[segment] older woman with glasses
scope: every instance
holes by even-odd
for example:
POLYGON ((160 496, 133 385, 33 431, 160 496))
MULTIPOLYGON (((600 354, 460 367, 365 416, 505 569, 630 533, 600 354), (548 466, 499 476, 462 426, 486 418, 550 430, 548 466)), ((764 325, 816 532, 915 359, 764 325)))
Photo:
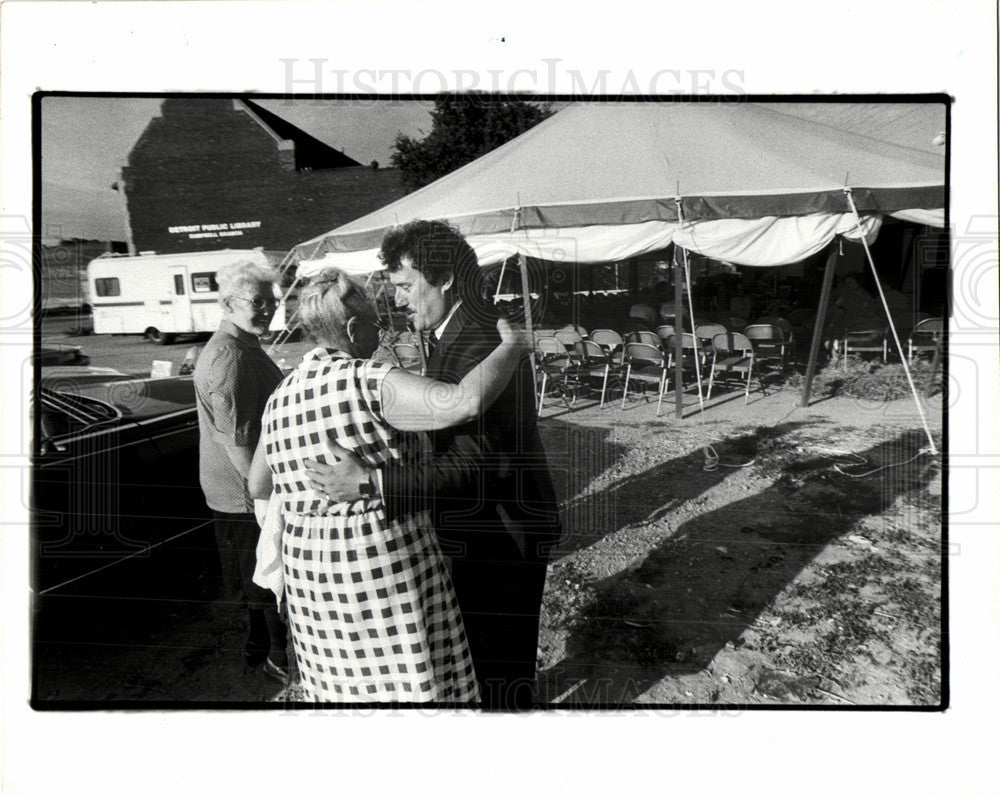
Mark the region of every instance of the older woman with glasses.
POLYGON ((223 315, 220 325, 200 355, 193 375, 200 432, 200 482, 208 505, 213 513, 226 597, 248 610, 249 634, 243 652, 248 665, 265 664, 265 675, 282 683, 287 677, 287 632, 269 592, 252 582, 259 531, 247 485, 247 475, 261 432, 260 418, 266 403, 283 374, 261 348, 260 337, 267 333, 277 305, 273 288, 278 275, 271 268, 250 260, 223 267, 216 275, 223 315))
POLYGON ((416 511, 388 524, 375 483, 354 503, 333 502, 309 487, 305 460, 329 461, 335 450, 348 449, 374 468, 393 460, 425 467, 425 437, 403 432, 446 428, 475 418, 496 399, 530 346, 526 333, 503 320, 497 324, 503 342, 457 386, 423 378, 391 365, 369 360, 380 340, 376 310, 362 288, 338 270, 326 269, 300 292, 299 314, 305 328, 318 344, 277 388, 264 411, 262 437, 251 468, 250 485, 253 495, 280 500, 283 518, 282 551, 285 596, 301 684, 309 700, 329 702, 474 704, 479 691, 453 587, 426 511, 416 511))

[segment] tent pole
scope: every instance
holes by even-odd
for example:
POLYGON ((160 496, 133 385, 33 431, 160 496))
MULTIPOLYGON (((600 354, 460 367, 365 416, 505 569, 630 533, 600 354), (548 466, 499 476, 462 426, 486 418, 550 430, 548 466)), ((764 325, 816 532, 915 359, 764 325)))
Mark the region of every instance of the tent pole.
POLYGON ((414 329, 413 332, 416 338, 418 350, 419 350, 421 362, 421 376, 426 376, 428 367, 427 343, 427 339, 423 333, 419 332, 414 329))
POLYGON ((496 300, 502 290, 502 286, 506 270, 507 264, 507 259, 504 259, 501 269, 496 291, 495 290, 494 300, 496 300))
POLYGON ((704 402, 699 358, 700 352, 700 345, 695 332, 695 321, 693 303, 693 296, 689 263, 687 250, 682 248, 683 254, 683 261, 685 276, 688 298, 688 305, 690 317, 691 334, 695 344, 694 357, 700 411, 704 413, 704 402))
MULTIPOLYGON (((688 304, 690 315, 691 334, 695 345, 694 350, 694 357, 700 413, 704 414, 704 402, 699 358, 700 354, 700 343, 696 335, 695 320, 693 302, 693 295, 688 254, 687 249, 682 247, 684 272, 688 297, 688 304)), ((684 224, 684 218, 682 201, 679 195, 675 199, 679 224, 682 228, 684 224)), ((675 314, 675 336, 677 333, 678 325, 675 314)))
POLYGON ((914 383, 907 359, 906 353, 903 349, 889 309, 871 253, 868 243, 863 233, 861 220, 854 202, 851 188, 843 188, 844 192, 856 222, 858 233, 873 275, 874 281, 888 321, 902 364, 928 440, 931 453, 936 456, 938 452, 934 443, 926 417, 914 383))
POLYGON ((389 290, 385 287, 385 281, 383 278, 383 283, 382 294, 385 302, 389 327, 394 331, 394 326, 392 314, 392 304, 390 300, 389 290))
POLYGON ((829 302, 831 295, 834 274, 839 253, 838 243, 835 239, 830 245, 830 250, 827 259, 811 344, 802 396, 800 406, 808 407, 813 378, 816 370, 819 350, 825 325, 829 302))
MULTIPOLYGON (((534 342, 533 326, 531 312, 531 298, 526 257, 523 253, 519 253, 518 260, 521 279, 525 324, 525 328, 530 338, 534 342)), ((535 407, 537 412, 539 402, 537 378, 536 360, 533 342, 529 355, 531 360, 533 393, 535 400, 535 407)))
MULTIPOLYGON (((921 309, 922 295, 921 297, 922 281, 924 273, 924 265, 921 257, 914 253, 914 262, 913 266, 914 274, 914 311, 913 318, 914 322, 919 316, 921 309)), ((925 226, 922 232, 927 233, 930 229, 925 226)))
POLYGON ((682 335, 683 331, 682 316, 682 291, 681 287, 683 280, 680 263, 677 257, 678 247, 675 243, 673 254, 674 304, 674 337, 675 341, 674 352, 675 361, 674 378, 675 402, 675 417, 680 420, 683 416, 683 399, 682 390, 683 386, 682 365, 682 335))
MULTIPOLYGON (((276 351, 288 339, 298 326, 298 306, 291 317, 285 317, 285 329, 278 332, 267 350, 268 356, 273 356, 276 351)), ((295 288, 302 281, 302 277, 297 274, 292 284, 283 295, 281 301, 286 302, 288 297, 295 288)))

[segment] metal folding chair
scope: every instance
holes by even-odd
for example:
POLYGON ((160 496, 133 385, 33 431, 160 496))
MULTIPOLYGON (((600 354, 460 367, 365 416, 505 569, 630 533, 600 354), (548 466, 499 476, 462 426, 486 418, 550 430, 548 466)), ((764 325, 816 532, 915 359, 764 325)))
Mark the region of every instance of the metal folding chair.
POLYGON ((944 335, 944 323, 943 318, 929 318, 919 322, 910 333, 907 339, 907 362, 912 363, 915 355, 921 352, 931 352, 939 358, 944 335))
POLYGON ((847 369, 848 353, 879 353, 885 363, 888 357, 888 329, 884 322, 875 322, 870 320, 854 322, 850 325, 841 340, 843 351, 843 369, 847 369))
POLYGON ((623 359, 625 370, 622 403, 620 407, 624 410, 626 400, 628 395, 631 379, 636 378, 643 381, 651 381, 658 378, 658 399, 656 415, 659 417, 661 408, 668 370, 665 356, 661 348, 657 345, 640 342, 626 342, 623 359))
MULTIPOLYGON (((699 357, 699 363, 703 361, 701 349, 697 337, 690 333, 681 333, 681 362, 682 370, 690 372, 695 371, 695 358, 699 357)), ((676 335, 671 333, 664 342, 664 347, 667 353, 667 364, 668 370, 674 366, 674 357, 676 350, 676 335)))
MULTIPOLYGON (((755 358, 753 346, 749 338, 738 332, 716 334, 712 341, 713 354, 707 396, 709 400, 717 372, 724 373, 734 372, 746 375, 745 392, 745 403, 748 403, 750 382, 752 377, 755 358)), ((764 391, 762 382, 760 390, 764 391)))
POLYGON ((625 343, 640 343, 653 346, 658 348, 663 349, 663 342, 659 335, 652 331, 631 331, 625 337, 625 343))
POLYGON ((599 345, 591 340, 582 340, 577 346, 579 361, 576 372, 578 379, 588 376, 601 378, 601 386, 600 407, 604 405, 610 374, 619 372, 619 366, 615 366, 610 355, 599 345))
POLYGON ((604 350, 611 358, 614 365, 620 366, 622 361, 622 354, 625 342, 623 337, 619 332, 609 329, 595 329, 590 334, 589 339, 593 342, 601 346, 604 350))
POLYGON ((785 369, 786 337, 781 327, 767 323, 758 323, 747 326, 742 333, 753 343, 757 363, 761 366, 775 362, 779 363, 781 370, 785 369))
POLYGON ((757 319, 753 322, 756 324, 768 324, 778 326, 784 334, 787 343, 792 334, 793 327, 790 321, 780 316, 766 316, 757 319))
POLYGON ((563 328, 555 332, 553 336, 562 343, 569 350, 574 350, 577 343, 581 342, 583 338, 577 330, 573 328, 563 328))
POLYGON ((549 387, 555 387, 569 409, 571 405, 567 397, 567 393, 572 393, 574 404, 576 399, 578 367, 575 356, 571 356, 561 341, 553 337, 541 337, 536 342, 536 364, 541 374, 538 411, 541 412, 549 387))
POLYGON ((588 337, 588 333, 586 329, 582 326, 576 325, 570 323, 565 325, 566 326, 561 327, 560 331, 575 331, 581 338, 585 339, 588 337))
POLYGON ((727 333, 727 329, 724 325, 717 323, 706 323, 695 326, 695 335, 699 341, 704 363, 712 355, 712 341, 715 335, 727 333))
POLYGON ((673 324, 664 324, 655 328, 654 332, 664 343, 669 336, 675 333, 675 329, 673 324))

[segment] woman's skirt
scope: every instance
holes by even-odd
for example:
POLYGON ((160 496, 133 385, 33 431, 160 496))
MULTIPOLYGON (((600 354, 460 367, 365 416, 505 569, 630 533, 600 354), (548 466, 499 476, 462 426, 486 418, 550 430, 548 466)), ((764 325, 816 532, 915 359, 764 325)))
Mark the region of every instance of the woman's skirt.
POLYGON ((478 701, 478 689, 461 616, 446 565, 425 513, 386 526, 378 510, 357 514, 318 517, 286 514, 282 546, 286 601, 301 685, 308 699, 325 703, 428 703, 470 705, 478 701))

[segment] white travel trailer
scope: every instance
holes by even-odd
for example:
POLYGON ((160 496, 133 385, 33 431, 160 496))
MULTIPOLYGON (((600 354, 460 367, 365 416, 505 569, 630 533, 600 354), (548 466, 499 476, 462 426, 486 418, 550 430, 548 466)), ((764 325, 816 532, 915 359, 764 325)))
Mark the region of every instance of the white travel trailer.
MULTIPOLYGON (((223 312, 218 300, 217 271, 227 264, 248 259, 266 265, 271 262, 262 250, 222 250, 201 253, 126 256, 104 255, 89 263, 87 278, 91 298, 94 334, 143 334, 155 344, 168 344, 176 334, 214 332, 218 327, 223 312)), ((274 332, 284 327, 284 304, 278 306, 270 328, 274 332)))

